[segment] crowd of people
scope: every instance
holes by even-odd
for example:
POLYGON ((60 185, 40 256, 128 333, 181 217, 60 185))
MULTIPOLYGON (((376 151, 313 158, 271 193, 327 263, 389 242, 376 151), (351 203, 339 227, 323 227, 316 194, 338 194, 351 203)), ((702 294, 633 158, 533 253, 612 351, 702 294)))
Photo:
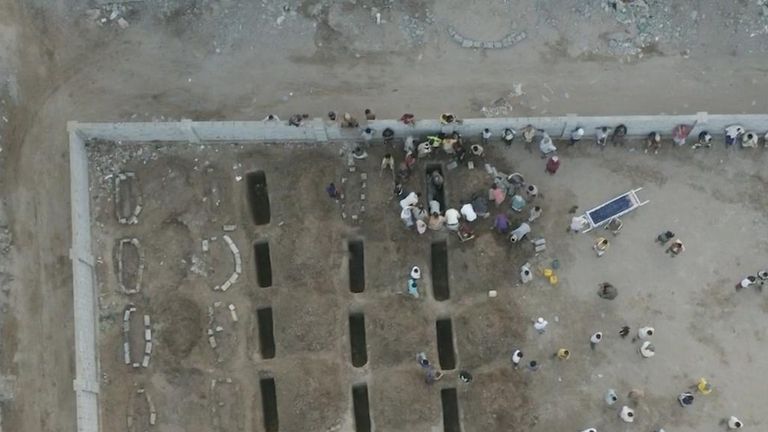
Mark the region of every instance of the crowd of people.
MULTIPOLYGON (((485 166, 491 178, 487 190, 474 193, 455 207, 447 207, 444 196, 445 176, 440 168, 427 173, 427 196, 407 188, 408 181, 420 161, 439 155, 449 157, 448 170, 463 164, 471 169, 483 160, 486 147, 493 144, 494 131, 485 128, 470 146, 459 132, 437 133, 420 142, 412 135, 404 138, 401 150, 402 162, 394 154, 396 146, 382 157, 380 174, 391 173, 394 185, 393 193, 404 227, 421 235, 429 231, 454 231, 463 242, 474 238, 475 225, 481 220, 490 219, 492 230, 507 237, 511 243, 518 243, 529 235, 532 224, 542 216, 542 206, 536 200, 540 190, 536 185, 526 182, 521 174, 502 175, 486 162, 485 166), (520 221, 514 229, 510 216, 520 221), (527 217, 520 214, 527 209, 527 217)), ((529 124, 519 131, 509 127, 499 132, 501 144, 511 147, 519 134, 529 152, 536 145, 542 158, 546 160, 544 171, 551 175, 557 174, 561 162, 555 144, 548 133, 529 124)), ((632 389, 623 402, 615 389, 607 389, 604 399, 608 406, 620 406, 616 413, 623 422, 633 423, 636 417, 633 407, 643 395, 642 390, 632 389)), ((613 146, 624 146, 629 130, 625 124, 613 127, 601 126, 594 130, 595 145, 605 149, 609 141, 613 146)), ((725 128, 725 146, 758 147, 759 136, 737 124, 725 128)), ((361 127, 354 117, 346 112, 341 118, 341 127, 361 129, 362 141, 352 152, 355 158, 367 158, 367 148, 375 133, 370 127, 361 127)), ((648 359, 656 355, 652 339, 656 329, 646 325, 639 328, 631 340, 641 358, 648 359)), ((709 394, 713 389, 704 378, 676 397, 682 408, 690 407, 698 396, 709 394)), ((514 347, 511 353, 511 367, 517 370, 522 366, 529 372, 538 372, 542 366, 540 359, 526 359, 522 347, 514 347)), ((664 231, 655 238, 674 258, 685 250, 683 243, 672 231, 664 231)), ((427 384, 435 383, 445 375, 429 361, 424 353, 418 353, 417 358, 427 384)), ((674 126, 671 136, 674 145, 683 146, 696 126, 696 122, 674 126)), ((737 291, 752 286, 759 288, 768 280, 768 269, 746 277, 736 284, 737 291)), ((583 341, 596 351, 605 343, 613 343, 617 340, 596 330, 583 341)), ((645 138, 645 152, 656 154, 662 149, 662 133, 653 131, 645 138)), ((407 294, 419 298, 418 284, 421 274, 419 267, 413 267, 408 278, 407 294)), ((703 129, 691 147, 695 149, 711 147, 713 136, 703 129)), ((569 134, 568 146, 576 146, 587 136, 584 127, 575 127, 569 134)), ((612 300, 618 293, 612 284, 605 282, 599 285, 598 294, 601 298, 612 300)), ((552 361, 568 361, 573 352, 566 347, 556 347, 551 354, 552 361)), ((546 333, 549 322, 542 316, 531 321, 534 331, 540 335, 546 333)), ((599 237, 592 248, 601 257, 609 247, 608 239, 599 237)), ((722 421, 728 429, 740 429, 745 424, 734 415, 722 421)), ((527 262, 521 269, 520 277, 523 284, 531 281, 534 275, 527 262)), ((580 216, 574 216, 570 231, 579 232, 587 227, 580 216)), ((462 123, 454 114, 447 113, 440 116, 442 124, 462 123)), ((608 228, 616 235, 621 229, 622 222, 617 219, 609 221, 608 228)), ((458 375, 460 382, 469 383, 473 378, 468 370, 460 370, 458 375)), ((399 120, 406 125, 415 125, 415 116, 405 113, 399 120)), ((620 339, 626 339, 632 329, 625 324, 617 332, 620 339)), ((390 129, 381 132, 385 142, 392 143, 395 132, 390 129)), ((332 182, 327 189, 329 196, 336 197, 339 193, 332 182)), ((373 111, 365 109, 366 120, 376 119, 373 111)), ((329 118, 336 122, 337 115, 331 111, 329 118)), ((596 428, 590 427, 581 432, 597 432, 596 428)), ((295 121, 305 117, 297 115, 295 121)))

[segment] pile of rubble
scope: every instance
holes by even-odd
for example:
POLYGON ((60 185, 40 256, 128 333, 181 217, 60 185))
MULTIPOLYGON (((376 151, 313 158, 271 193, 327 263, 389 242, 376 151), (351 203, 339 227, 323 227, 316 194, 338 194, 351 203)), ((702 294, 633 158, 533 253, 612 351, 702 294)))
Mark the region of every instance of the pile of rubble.
POLYGON ((99 7, 86 10, 85 14, 88 19, 96 23, 100 26, 110 26, 115 25, 122 29, 127 29, 130 25, 130 24, 126 17, 133 13, 135 9, 130 3, 112 3, 102 5, 99 7))

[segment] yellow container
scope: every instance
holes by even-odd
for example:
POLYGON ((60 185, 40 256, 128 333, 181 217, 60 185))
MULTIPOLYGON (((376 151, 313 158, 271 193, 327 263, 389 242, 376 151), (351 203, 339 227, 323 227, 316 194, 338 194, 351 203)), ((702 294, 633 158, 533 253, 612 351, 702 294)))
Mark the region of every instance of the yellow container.
POLYGON ((709 384, 705 378, 700 378, 697 384, 697 387, 698 391, 705 395, 709 394, 712 392, 712 388, 711 384, 709 384))
POLYGON ((549 277, 549 281, 552 286, 553 284, 553 286, 557 284, 559 280, 557 276, 553 274, 549 277))
POLYGON ((544 277, 548 277, 548 278, 552 276, 553 274, 553 270, 549 268, 545 268, 543 271, 543 273, 544 277))

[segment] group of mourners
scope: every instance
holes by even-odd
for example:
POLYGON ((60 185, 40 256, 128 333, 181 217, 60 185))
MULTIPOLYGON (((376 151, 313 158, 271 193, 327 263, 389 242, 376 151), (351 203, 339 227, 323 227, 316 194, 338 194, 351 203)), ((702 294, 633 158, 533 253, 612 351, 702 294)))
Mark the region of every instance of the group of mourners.
MULTIPOLYGON (((425 141, 417 143, 413 136, 406 137, 402 146, 403 161, 397 165, 391 153, 384 154, 381 164, 381 172, 390 171, 394 181, 394 196, 399 204, 401 220, 406 227, 423 234, 428 230, 438 231, 445 230, 456 232, 463 241, 474 237, 474 223, 480 219, 491 218, 492 208, 498 209, 492 225, 493 230, 508 237, 511 242, 519 242, 530 233, 530 224, 542 216, 542 207, 530 204, 527 218, 522 217, 517 229, 511 230, 510 214, 523 212, 527 205, 535 201, 539 193, 537 185, 526 183, 521 174, 502 175, 486 163, 486 169, 492 177, 487 193, 475 193, 457 208, 444 208, 444 190, 445 178, 441 169, 434 169, 428 173, 427 197, 423 201, 421 193, 406 190, 405 184, 413 172, 417 162, 440 152, 453 158, 447 166, 449 170, 462 163, 471 167, 483 157, 493 135, 491 130, 483 129, 478 143, 466 146, 460 132, 427 136, 425 141)), ((543 158, 547 158, 545 172, 554 175, 561 165, 553 141, 546 131, 528 125, 519 132, 529 152, 536 143, 543 158)), ((757 147, 757 134, 735 124, 725 129, 726 146, 757 147)), ((623 145, 628 131, 624 124, 614 127, 600 127, 595 130, 595 143, 604 148, 609 140, 615 146, 623 145)), ((639 341, 637 351, 642 358, 649 358, 655 356, 655 349, 651 341, 655 331, 651 326, 640 327, 631 342, 639 341)), ((656 241, 665 247, 670 256, 677 256, 685 250, 683 243, 672 231, 664 231, 656 237, 656 241)), ((702 378, 690 390, 679 393, 677 400, 681 407, 689 407, 694 403, 695 393, 708 394, 712 391, 711 385, 702 378)), ((618 411, 618 417, 627 424, 635 421, 635 410, 631 408, 644 393, 636 389, 629 392, 627 400, 618 411)), ((428 385, 443 378, 443 373, 430 362, 424 353, 418 353, 416 357, 428 385)), ((537 360, 524 360, 521 348, 514 348, 511 357, 512 366, 517 369, 522 365, 531 372, 538 371, 541 365, 537 360)), ((735 285, 737 290, 753 286, 761 287, 768 279, 768 269, 747 277, 735 285)), ((689 125, 677 125, 672 132, 673 142, 682 146, 697 123, 689 125)), ((419 298, 418 285, 422 271, 416 266, 411 269, 408 281, 408 294, 419 298)), ((370 127, 362 130, 363 143, 355 148, 353 156, 357 158, 367 158, 366 146, 374 134, 370 127)), ((661 146, 661 133, 653 132, 646 137, 646 152, 658 153, 661 146)), ((616 288, 605 282, 599 285, 598 296, 612 300, 616 295, 616 288)), ((511 146, 519 133, 514 128, 505 128, 500 135, 505 146, 511 146)), ((712 135, 702 130, 692 148, 711 147, 712 135)), ((577 233, 589 226, 582 216, 574 216, 569 230, 577 233)), ((570 132, 570 145, 575 145, 586 135, 583 127, 577 127, 570 132)), ((542 316, 533 320, 533 328, 540 334, 544 334, 549 323, 542 316)), ((741 429, 744 423, 734 416, 722 420, 727 429, 741 429)), ((593 247, 599 257, 608 249, 608 240, 600 236, 593 247)), ((597 331, 589 337, 590 348, 594 351, 603 340, 603 332, 597 331)), ((559 347, 552 356, 556 360, 563 361, 571 358, 571 350, 559 347)), ((615 390, 609 389, 605 395, 606 405, 613 406, 621 401, 615 390)), ((520 278, 523 283, 531 282, 533 275, 530 265, 521 266, 520 278)), ((359 127, 357 121, 347 113, 340 119, 343 127, 359 127)), ((607 224, 607 229, 617 235, 623 223, 616 218, 607 224)), ((454 114, 442 114, 441 123, 462 123, 454 114)), ((457 376, 464 384, 474 380, 469 371, 461 370, 457 376)), ((399 121, 412 126, 415 121, 413 114, 405 114, 399 121)), ((390 129, 381 133, 387 143, 392 141, 394 134, 390 129)), ((623 340, 630 332, 630 326, 623 326, 618 333, 623 340)), ((327 191, 331 197, 337 197, 339 193, 331 183, 327 191)), ((371 120, 376 118, 370 110, 366 110, 366 119, 371 120)), ((597 432, 596 428, 590 427, 581 432, 597 432)), ((331 119, 336 121, 336 113, 328 113, 331 119)))
MULTIPOLYGON (((758 133, 753 131, 747 131, 742 125, 735 124, 726 127, 723 134, 726 147, 737 146, 744 148, 758 148, 760 138, 758 133)), ((595 128, 594 136, 596 145, 604 149, 609 141, 615 146, 623 146, 628 133, 627 125, 621 124, 615 127, 603 126, 595 128)), ((672 142, 677 146, 686 145, 687 141, 697 122, 690 124, 678 124, 671 131, 672 142)), ((647 134, 645 141, 645 153, 657 154, 662 146, 662 134, 656 130, 647 134)), ((708 130, 703 130, 698 133, 696 141, 691 144, 692 149, 708 148, 712 146, 713 135, 708 130)), ((569 137, 570 145, 574 145, 582 140, 586 133, 585 129, 580 126, 571 130, 569 137)), ((763 137, 764 143, 768 143, 768 132, 763 137)))
MULTIPOLYGON (((412 191, 408 191, 404 185, 411 175, 418 160, 424 159, 438 152, 451 156, 453 160, 447 166, 451 170, 451 164, 474 163, 480 161, 485 151, 481 144, 472 144, 469 151, 471 155, 467 160, 462 136, 455 132, 448 136, 442 135, 428 136, 424 142, 416 144, 412 136, 405 138, 403 146, 404 160, 395 174, 394 195, 400 206, 400 217, 406 228, 415 229, 420 235, 429 230, 437 231, 446 230, 456 232, 462 241, 474 238, 474 225, 480 219, 491 218, 492 208, 496 209, 492 227, 498 233, 509 236, 510 241, 514 243, 523 239, 530 231, 530 224, 542 215, 542 207, 535 205, 529 206, 528 215, 513 230, 509 214, 523 212, 528 204, 535 200, 539 192, 537 185, 526 183, 519 173, 508 175, 493 175, 488 190, 473 194, 456 208, 445 208, 444 189, 445 179, 441 169, 436 168, 428 173, 427 199, 422 200, 422 194, 412 191)), ((382 171, 392 169, 394 172, 394 157, 389 153, 384 156, 381 166, 382 171)), ((547 172, 554 174, 559 167, 559 157, 553 156, 546 166, 547 172)), ((481 136, 482 144, 487 144, 487 133, 481 136)))

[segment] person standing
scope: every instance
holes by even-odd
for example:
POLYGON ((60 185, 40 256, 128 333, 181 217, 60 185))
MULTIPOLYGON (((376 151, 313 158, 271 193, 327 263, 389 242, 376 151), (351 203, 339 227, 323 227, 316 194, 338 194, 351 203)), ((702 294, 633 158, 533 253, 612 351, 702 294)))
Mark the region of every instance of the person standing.
POLYGON ((340 197, 340 193, 333 182, 326 187, 326 191, 330 198, 333 199, 339 199, 340 197))
POLYGON ((445 218, 437 212, 433 212, 430 217, 428 223, 428 228, 435 231, 439 231, 442 230, 445 224, 445 218))
POLYGON ((413 208, 415 208, 411 206, 407 206, 402 209, 400 217, 406 228, 411 228, 415 223, 415 221, 413 215, 413 208))
POLYGON ((415 206, 418 202, 419 200, 420 194, 416 192, 410 192, 405 198, 400 201, 400 205, 403 209, 411 206, 415 206))
POLYGON ((621 145, 622 147, 624 144, 625 138, 627 134, 627 128, 625 124, 620 124, 615 128, 613 133, 611 139, 613 146, 621 145))
POLYGON ((492 132, 487 128, 485 128, 482 132, 481 137, 482 135, 482 141, 484 145, 488 145, 491 137, 492 136, 492 132))
POLYGON ((431 182, 435 187, 435 188, 439 190, 443 188, 444 182, 444 178, 440 173, 438 170, 434 170, 430 176, 431 182))
POLYGON ((507 147, 511 147, 512 144, 516 136, 516 132, 512 129, 510 128, 506 128, 503 133, 502 138, 507 147))
POLYGON ((593 351, 600 342, 601 342, 603 337, 602 332, 597 331, 590 338, 590 346, 593 351))
POLYGON ((663 245, 667 243, 670 240, 675 237, 674 233, 668 230, 657 236, 656 241, 662 244, 663 245))
POLYGON ((382 136, 384 140, 384 143, 392 145, 391 144, 392 140, 393 141, 395 133, 393 129, 389 128, 385 128, 382 132, 382 136))
POLYGON ((419 352, 416 357, 418 362, 421 367, 427 369, 430 365, 430 363, 425 353, 423 352, 419 352))
POLYGON ((530 211, 528 222, 532 223, 540 217, 541 217, 542 213, 542 209, 538 206, 533 206, 530 211))
POLYGON ((416 151, 416 147, 414 142, 414 138, 412 135, 408 135, 404 141, 403 151, 407 154, 416 151))
POLYGON ((511 356, 511 360, 514 368, 517 369, 523 358, 523 352, 519 349, 515 349, 512 354, 511 356))
POLYGON ((478 217, 471 203, 467 203, 462 206, 460 210, 461 214, 465 219, 468 222, 474 222, 477 218, 478 217))
POLYGON ((359 122, 349 113, 344 113, 341 123, 341 127, 344 128, 358 128, 359 126, 359 122))
POLYGON ((545 170, 548 174, 553 175, 557 172, 560 166, 560 162, 559 157, 555 155, 549 158, 546 164, 545 170))
POLYGON ((478 157, 482 157, 484 154, 484 147, 480 145, 476 144, 474 144, 470 146, 470 150, 473 155, 474 156, 478 157))
POLYGON ((692 130, 695 126, 697 122, 695 122, 691 125, 685 124, 680 124, 675 126, 672 133, 673 137, 673 140, 676 145, 681 146, 685 144, 688 136, 692 130))
POLYGON ((619 332, 620 337, 623 339, 628 335, 630 331, 630 327, 628 326, 622 326, 622 327, 619 332))
POLYGON ((601 147, 602 150, 606 146, 610 128, 604 126, 596 128, 596 132, 595 134, 596 140, 596 144, 601 147))
POLYGON ((546 330, 548 323, 543 317, 538 317, 534 322, 533 324, 536 331, 540 334, 544 334, 546 330))
POLYGON ((625 405, 621 409, 619 413, 619 416, 622 420, 623 421, 627 423, 633 423, 634 421, 635 413, 634 415, 634 410, 625 405))
POLYGON ((642 340, 646 340, 653 336, 655 332, 654 328, 649 326, 645 326, 638 329, 638 339, 642 340))
POLYGON ((404 113, 399 120, 401 122, 406 125, 411 126, 415 126, 415 115, 411 113, 404 113))
POLYGON ((560 348, 552 357, 556 357, 561 360, 565 360, 569 359, 570 355, 570 351, 568 349, 564 348, 560 348))
POLYGON ((401 183, 396 183, 393 192, 394 197, 399 201, 405 199, 408 195, 407 191, 406 191, 401 183))
POLYGON ((644 152, 647 153, 650 151, 657 155, 661 147, 661 135, 655 131, 648 134, 646 142, 646 148, 644 152))
POLYGON ((743 279, 737 284, 736 285, 736 290, 741 290, 739 289, 747 288, 752 285, 753 285, 757 282, 757 278, 754 276, 750 275, 743 279))
POLYGON ((473 377, 470 372, 469 372, 465 370, 461 370, 459 373, 459 379, 464 383, 470 383, 473 379, 473 377))
POLYGON ((522 130, 523 137, 525 144, 525 148, 530 152, 532 152, 532 145, 534 138, 536 134, 536 130, 533 125, 529 124, 522 130))
POLYGON ((526 188, 526 193, 527 201, 530 202, 534 200, 538 195, 538 189, 536 185, 532 184, 528 184, 526 188))
POLYGON ((679 402, 682 407, 687 407, 692 405, 694 401, 694 395, 690 392, 683 392, 678 396, 678 400, 679 402))
POLYGON ((381 169, 380 174, 386 169, 392 172, 394 172, 394 160, 393 156, 389 153, 388 153, 384 155, 384 156, 381 163, 381 169))
POLYGON ((521 265, 520 277, 521 283, 525 284, 533 280, 533 274, 528 263, 527 263, 522 266, 521 265))
POLYGON ((494 183, 490 186, 488 197, 489 201, 494 201, 497 207, 501 205, 505 199, 506 193, 494 183))
POLYGON ((727 421, 727 425, 730 430, 734 430, 743 428, 743 423, 736 417, 734 416, 730 416, 730 417, 727 421))
POLYGON ((574 129, 573 129, 570 134, 570 146, 572 146, 579 142, 581 140, 585 133, 583 127, 578 127, 574 129))
POLYGON ((552 140, 550 136, 546 131, 542 130, 538 130, 540 136, 539 147, 542 159, 547 157, 547 155, 551 154, 557 151, 557 149, 552 140))
POLYGON ((365 117, 367 121, 371 121, 376 119, 376 116, 374 112, 370 109, 367 109, 367 107, 364 111, 365 117))
POLYGON ((693 149, 697 149, 702 147, 711 148, 712 135, 707 131, 703 131, 698 134, 698 140, 692 147, 693 149))
POLYGON ((372 128, 368 127, 361 132, 361 135, 363 139, 366 144, 369 144, 373 137, 374 132, 372 128))
POLYGON ((679 239, 677 239, 672 242, 672 244, 667 248, 666 252, 669 253, 671 257, 674 257, 685 251, 685 248, 682 241, 679 239))
POLYGON ((455 209, 451 208, 446 210, 445 215, 445 225, 448 230, 453 231, 457 231, 459 227, 460 213, 455 209))
POLYGON ((501 213, 496 216, 493 228, 498 232, 502 234, 506 234, 509 230, 509 224, 510 224, 508 216, 504 213, 501 213))

